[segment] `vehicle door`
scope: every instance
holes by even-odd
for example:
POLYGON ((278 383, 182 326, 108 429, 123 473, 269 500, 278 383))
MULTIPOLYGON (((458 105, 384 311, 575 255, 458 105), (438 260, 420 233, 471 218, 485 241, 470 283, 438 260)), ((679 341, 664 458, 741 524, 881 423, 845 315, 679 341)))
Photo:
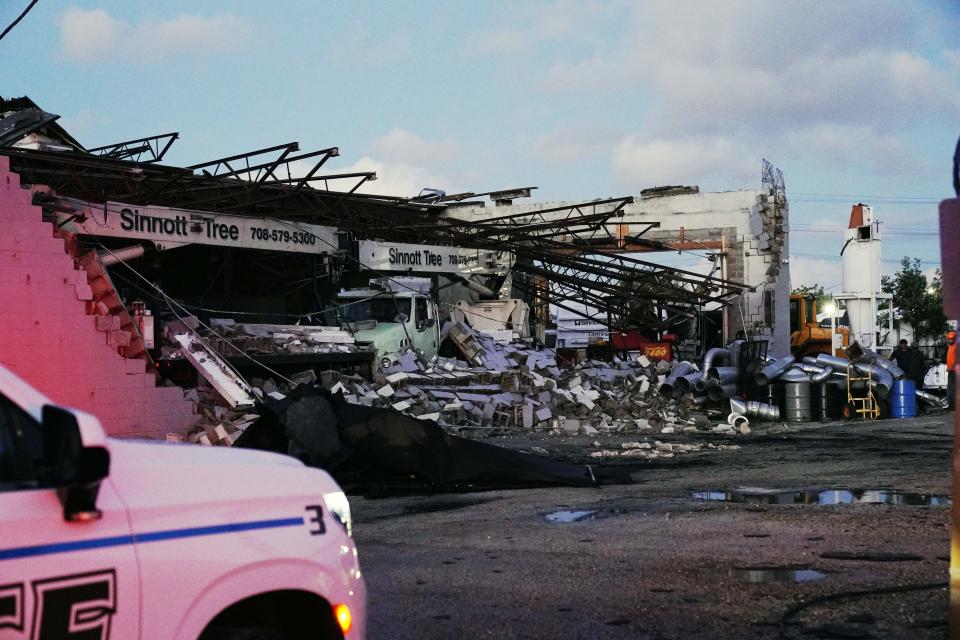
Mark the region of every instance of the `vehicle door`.
POLYGON ((415 297, 414 302, 415 335, 414 340, 417 349, 422 351, 425 357, 429 358, 437 353, 439 346, 439 333, 434 304, 426 297, 415 297))
POLYGON ((138 568, 126 511, 107 479, 101 481, 96 504, 102 516, 96 520, 65 522, 64 510, 53 482, 41 424, 22 407, 0 394, 0 639, 58 639, 95 640, 138 638, 140 601, 138 568))

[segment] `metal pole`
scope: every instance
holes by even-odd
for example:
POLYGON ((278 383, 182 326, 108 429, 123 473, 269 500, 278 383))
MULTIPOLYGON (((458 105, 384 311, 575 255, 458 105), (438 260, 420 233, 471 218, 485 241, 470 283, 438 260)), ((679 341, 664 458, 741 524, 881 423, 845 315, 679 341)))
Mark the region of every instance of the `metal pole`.
MULTIPOLYGON (((951 319, 960 318, 960 197, 942 201, 939 208, 940 220, 941 257, 943 281, 944 314, 951 319)), ((950 589, 950 625, 953 638, 960 636, 960 417, 956 410, 959 394, 955 389, 954 408, 953 475, 952 493, 953 499, 951 510, 952 521, 951 532, 950 589)))

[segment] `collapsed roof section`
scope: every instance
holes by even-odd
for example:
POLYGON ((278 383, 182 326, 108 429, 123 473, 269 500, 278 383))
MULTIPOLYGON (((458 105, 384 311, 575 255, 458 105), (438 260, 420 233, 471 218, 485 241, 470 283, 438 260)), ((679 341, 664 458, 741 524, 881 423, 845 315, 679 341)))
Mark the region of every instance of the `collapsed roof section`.
MULTIPOLYGON (((656 222, 629 237, 616 222, 633 197, 586 202, 497 217, 479 222, 437 215, 473 193, 450 196, 406 198, 358 193, 358 188, 377 177, 371 172, 322 173, 326 161, 340 154, 337 147, 305 152, 292 142, 183 167, 159 164, 179 134, 171 133, 85 149, 55 122, 58 116, 41 111, 29 98, 0 101, 0 153, 9 156, 11 167, 27 183, 50 186, 56 194, 102 204, 109 201, 282 219, 334 226, 358 237, 400 242, 451 245, 514 253, 514 285, 564 308, 573 301, 602 309, 655 299, 662 302, 699 305, 709 302, 728 303, 750 286, 640 260, 608 247, 636 243, 656 222), (24 144, 24 137, 39 133, 60 144, 49 146, 24 144)), ((486 193, 521 198, 534 188, 486 193)))

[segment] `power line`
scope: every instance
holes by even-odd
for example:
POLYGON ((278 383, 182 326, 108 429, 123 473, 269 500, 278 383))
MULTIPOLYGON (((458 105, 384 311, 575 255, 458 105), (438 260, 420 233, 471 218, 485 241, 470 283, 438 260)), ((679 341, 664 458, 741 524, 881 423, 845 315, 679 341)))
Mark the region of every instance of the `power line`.
POLYGON ((29 4, 19 16, 7 27, 4 30, 0 35, 0 41, 24 18, 36 4, 39 0, 32 0, 29 4))
MULTIPOLYGON (((897 235, 916 236, 939 237, 939 233, 926 231, 914 230, 902 230, 890 228, 888 229, 880 229, 897 235)), ((791 232, 798 233, 825 233, 836 234, 844 230, 842 229, 829 229, 807 228, 791 228, 791 232)))
MULTIPOLYGON (((839 260, 843 258, 838 255, 824 254, 791 252, 790 257, 810 257, 834 260, 839 260)), ((922 265, 941 266, 941 261, 924 260, 919 260, 922 265)), ((903 261, 900 259, 889 258, 887 259, 881 259, 881 262, 899 264, 903 261)))

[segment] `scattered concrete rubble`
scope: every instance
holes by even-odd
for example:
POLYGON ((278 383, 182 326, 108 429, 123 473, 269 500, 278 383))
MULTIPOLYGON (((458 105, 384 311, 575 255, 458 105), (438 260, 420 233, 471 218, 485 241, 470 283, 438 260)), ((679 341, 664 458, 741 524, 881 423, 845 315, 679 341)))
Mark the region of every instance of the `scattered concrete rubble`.
POLYGON ((182 358, 180 337, 188 333, 193 341, 202 341, 211 350, 224 358, 235 357, 240 351, 251 356, 285 354, 310 354, 355 353, 360 349, 350 332, 335 327, 244 323, 238 323, 231 319, 211 319, 210 324, 211 331, 201 327, 196 317, 187 316, 175 321, 167 322, 164 326, 161 353, 163 358, 182 358))
POLYGON ((222 355, 229 356, 234 355, 237 348, 251 355, 283 353, 295 354, 318 353, 352 353, 357 351, 357 346, 353 337, 349 332, 336 327, 243 323, 238 323, 229 319, 212 319, 210 324, 219 336, 210 336, 208 340, 213 348, 222 355), (222 342, 230 342, 234 347, 227 346, 222 342))
MULTIPOLYGON (((201 443, 231 445, 256 418, 251 405, 264 399, 280 400, 295 387, 316 381, 349 404, 391 409, 414 418, 435 422, 449 433, 483 437, 520 429, 560 436, 611 434, 643 435, 711 433, 721 436, 747 436, 762 422, 779 423, 782 416, 778 404, 743 399, 747 392, 786 381, 790 383, 816 382, 845 376, 848 369, 870 374, 874 391, 882 398, 891 390, 894 378, 903 375, 873 353, 852 362, 824 355, 799 362, 790 357, 744 363, 746 341, 736 341, 726 348, 709 350, 701 367, 688 362, 653 362, 642 356, 635 360, 587 360, 569 368, 559 368, 554 351, 515 342, 507 343, 454 321, 443 329, 461 358, 436 356, 425 362, 413 352, 402 353, 397 363, 377 373, 374 381, 334 371, 324 371, 318 376, 310 369, 294 376, 289 382, 252 378, 250 387, 220 375, 208 353, 183 336, 176 336, 182 355, 196 366, 207 383, 193 392, 204 417, 201 427, 188 438, 201 443)), ((333 344, 350 347, 350 342, 326 342, 340 330, 316 331, 316 327, 291 328, 285 325, 235 324, 218 320, 216 330, 255 341, 268 340, 273 347, 304 349, 333 344)), ((710 443, 682 444, 654 441, 623 444, 622 449, 601 449, 590 454, 594 458, 665 458, 692 451, 721 450, 736 446, 710 443)))
MULTIPOLYGON (((657 440, 651 442, 622 442, 620 450, 610 449, 601 449, 590 454, 590 458, 643 458, 647 459, 670 458, 677 454, 696 452, 704 450, 734 450, 739 449, 740 445, 727 445, 711 443, 686 444, 680 443, 667 443, 657 440)), ((599 442, 595 442, 593 446, 599 446, 599 442)))
POLYGON ((342 393, 348 403, 392 408, 420 419, 434 420, 451 431, 529 429, 549 431, 557 434, 634 433, 680 433, 684 428, 707 424, 705 418, 688 419, 689 404, 658 395, 654 389, 672 366, 668 363, 652 363, 645 357, 634 363, 616 359, 613 363, 591 360, 566 369, 559 368, 553 350, 531 348, 519 343, 503 344, 456 322, 446 332, 464 358, 435 357, 424 364, 412 353, 403 354, 397 364, 384 370, 374 384, 355 376, 345 376, 330 372, 322 376, 322 381, 333 393, 342 393))
MULTIPOLYGON (((555 436, 610 434, 658 435, 714 432, 723 436, 749 433, 746 427, 712 423, 703 404, 698 404, 691 393, 663 394, 663 384, 666 379, 694 368, 688 363, 652 362, 642 355, 635 361, 616 360, 612 363, 592 359, 561 370, 553 350, 532 348, 522 343, 506 343, 454 322, 444 330, 463 358, 437 356, 424 363, 412 352, 403 353, 396 364, 381 371, 373 383, 359 376, 330 371, 320 373, 321 385, 350 404, 387 408, 415 418, 436 422, 449 433, 485 437, 517 429, 538 431, 555 436)), ((235 441, 234 430, 248 425, 247 414, 214 409, 203 412, 214 417, 192 436, 196 441, 228 445, 235 441)), ((252 395, 277 400, 299 383, 311 383, 316 378, 310 370, 294 376, 293 385, 269 380, 251 379, 252 395)), ((675 445, 654 442, 651 457, 697 450, 707 445, 691 445, 697 449, 671 448, 675 445)), ((631 456, 643 456, 643 448, 631 456)))

